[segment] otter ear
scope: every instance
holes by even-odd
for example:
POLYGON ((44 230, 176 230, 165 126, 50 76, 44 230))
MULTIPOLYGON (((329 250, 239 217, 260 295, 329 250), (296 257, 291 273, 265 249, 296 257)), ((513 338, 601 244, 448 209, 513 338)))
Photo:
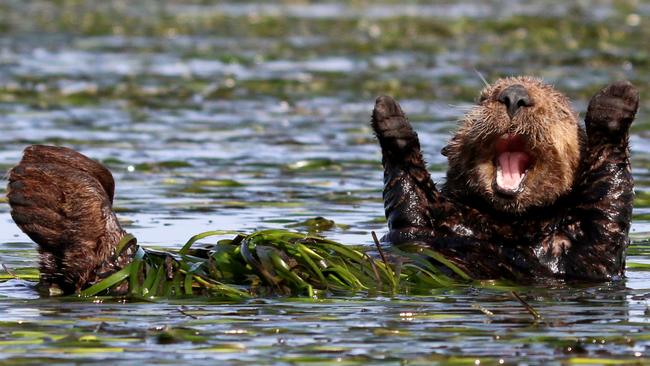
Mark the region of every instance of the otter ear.
POLYGON ((447 145, 441 149, 441 153, 443 156, 448 157, 450 147, 448 146, 450 145, 447 145))
POLYGON ((461 144, 459 135, 456 132, 451 138, 448 142, 446 146, 444 146, 441 150, 441 154, 444 156, 449 158, 451 154, 453 156, 458 150, 461 144))

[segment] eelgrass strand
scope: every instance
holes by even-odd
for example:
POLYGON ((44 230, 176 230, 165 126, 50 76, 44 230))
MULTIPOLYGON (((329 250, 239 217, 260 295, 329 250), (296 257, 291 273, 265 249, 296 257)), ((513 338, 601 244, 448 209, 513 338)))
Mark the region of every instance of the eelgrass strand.
MULTIPOLYGON (((429 248, 403 246, 399 249, 390 249, 390 256, 382 252, 379 257, 372 247, 347 246, 321 237, 284 230, 261 230, 248 235, 239 234, 233 239, 220 240, 216 243, 194 247, 199 240, 228 233, 223 231, 209 231, 195 235, 177 252, 165 252, 138 248, 132 262, 122 269, 96 284, 81 292, 82 296, 110 295, 112 290, 124 282, 128 283, 128 295, 138 298, 146 298, 188 296, 210 296, 239 301, 258 295, 321 296, 340 293, 379 293, 394 294, 467 284, 472 279, 453 263, 440 254, 429 248)), ((131 244, 135 245, 135 237, 128 235, 118 245, 120 250, 131 244)))

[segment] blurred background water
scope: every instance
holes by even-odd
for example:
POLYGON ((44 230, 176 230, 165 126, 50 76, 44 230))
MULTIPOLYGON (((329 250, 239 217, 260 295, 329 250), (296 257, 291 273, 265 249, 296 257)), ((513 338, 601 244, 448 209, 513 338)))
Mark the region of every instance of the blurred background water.
MULTIPOLYGON (((443 180, 446 161, 439 153, 459 119, 475 99, 483 85, 479 73, 490 82, 501 76, 527 74, 541 77, 568 95, 581 115, 591 94, 614 80, 629 79, 641 89, 642 101, 631 142, 637 194, 627 282, 617 284, 521 290, 546 318, 545 324, 532 324, 526 311, 506 293, 489 287, 437 290, 429 297, 332 299, 318 303, 274 298, 246 304, 210 305, 208 298, 184 305, 162 300, 154 304, 96 304, 38 297, 31 286, 16 279, 0 284, 0 363, 84 362, 139 363, 202 363, 219 358, 230 363, 279 364, 339 362, 349 364, 487 363, 530 364, 646 361, 648 320, 650 209, 650 116, 650 1, 524 1, 456 2, 284 1, 272 2, 148 1, 36 1, 4 0, 0 4, 0 171, 6 171, 19 161, 23 147, 34 143, 70 146, 109 166, 117 182, 115 207, 124 226, 148 247, 177 248, 195 233, 215 229, 245 231, 289 227, 303 231, 302 221, 321 215, 336 222, 323 236, 349 244, 371 244, 370 231, 384 232, 380 152, 368 124, 375 97, 387 93, 399 99, 418 132, 435 180, 443 180)), ((6 200, 0 198, 0 261, 11 268, 37 267, 36 247, 12 222, 6 200)), ((7 181, 0 180, 1 194, 7 181)))

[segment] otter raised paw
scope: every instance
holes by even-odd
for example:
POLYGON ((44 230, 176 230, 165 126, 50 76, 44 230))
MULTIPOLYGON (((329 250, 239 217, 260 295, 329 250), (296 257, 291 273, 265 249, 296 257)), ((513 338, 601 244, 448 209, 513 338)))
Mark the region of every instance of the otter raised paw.
POLYGON ((433 219, 429 210, 431 203, 431 193, 437 191, 424 164, 417 135, 406 118, 399 104, 389 96, 378 97, 372 117, 372 126, 383 150, 384 178, 386 186, 391 188, 384 191, 386 214, 389 219, 390 241, 397 241, 416 240, 421 237, 425 239, 433 235, 431 223, 433 219))
MULTIPOLYGON (((111 173, 100 164, 70 149, 59 147, 34 145, 25 149, 23 160, 9 172, 8 197, 13 219, 26 234, 39 245, 41 285, 51 290, 58 288, 65 293, 77 292, 108 276, 130 262, 136 248, 132 244, 116 256, 116 246, 125 235, 112 210, 114 183, 111 173)), ((118 293, 125 289, 117 288, 113 290, 118 293)))
POLYGON ((439 251, 476 278, 509 277, 517 280, 551 276, 568 279, 604 280, 619 277, 624 273, 624 257, 631 216, 633 187, 628 155, 628 130, 638 107, 638 91, 628 82, 615 83, 596 94, 591 100, 586 118, 586 131, 579 123, 566 98, 550 86, 530 77, 500 79, 482 91, 478 103, 462 120, 459 128, 443 151, 449 161, 446 183, 439 192, 430 181, 420 154, 417 138, 400 109, 382 106, 391 99, 384 97, 378 100, 373 117, 373 125, 382 147, 385 178, 384 199, 390 232, 385 239, 397 245, 410 241, 424 242, 439 251), (392 120, 383 127, 376 117, 389 114, 392 120), (409 143, 388 143, 383 134, 390 138, 401 138, 409 143), (416 230, 420 235, 401 235, 416 230), (394 124, 395 114, 401 122, 394 124), (385 113, 388 109, 400 113, 385 113))
POLYGON ((625 80, 614 83, 598 92, 590 101, 585 119, 586 128, 590 139, 590 143, 596 144, 595 139, 599 138, 604 140, 617 142, 626 145, 627 141, 618 141, 617 139, 628 137, 628 131, 638 109, 639 103, 639 94, 637 89, 630 83, 625 80))

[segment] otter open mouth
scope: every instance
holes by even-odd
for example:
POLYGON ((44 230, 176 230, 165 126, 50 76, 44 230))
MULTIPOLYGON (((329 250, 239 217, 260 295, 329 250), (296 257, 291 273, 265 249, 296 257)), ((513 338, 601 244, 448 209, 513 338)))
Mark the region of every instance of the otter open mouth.
POLYGON ((533 160, 526 148, 526 141, 523 136, 518 135, 504 134, 498 140, 495 147, 495 163, 497 170, 494 184, 496 192, 508 196, 513 196, 520 192, 523 188, 523 183, 533 160))

